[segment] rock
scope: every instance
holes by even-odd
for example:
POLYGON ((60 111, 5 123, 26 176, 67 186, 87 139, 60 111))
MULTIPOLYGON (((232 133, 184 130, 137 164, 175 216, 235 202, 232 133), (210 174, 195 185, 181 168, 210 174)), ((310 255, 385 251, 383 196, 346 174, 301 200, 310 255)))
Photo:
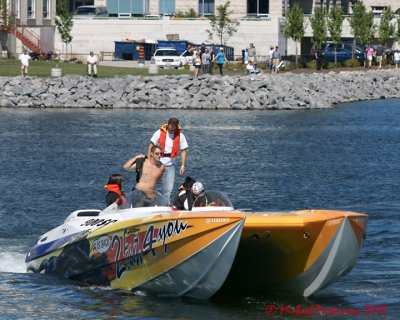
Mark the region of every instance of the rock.
POLYGON ((400 98, 400 84, 396 70, 387 70, 351 71, 339 72, 300 74, 289 73, 274 75, 265 74, 254 77, 240 75, 234 76, 201 76, 196 78, 191 75, 142 77, 128 76, 117 76, 113 78, 102 79, 80 76, 70 76, 42 78, 30 77, 0 77, 0 107, 57 107, 161 109, 234 109, 246 110, 265 109, 302 109, 333 108, 335 104, 342 102, 372 99, 400 98))

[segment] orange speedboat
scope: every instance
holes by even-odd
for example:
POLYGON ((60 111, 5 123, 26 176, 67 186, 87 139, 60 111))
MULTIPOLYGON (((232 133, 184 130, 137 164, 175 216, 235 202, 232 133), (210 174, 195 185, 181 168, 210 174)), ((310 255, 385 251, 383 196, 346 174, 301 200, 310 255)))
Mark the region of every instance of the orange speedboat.
POLYGON ((120 209, 114 204, 104 210, 78 210, 70 214, 63 224, 42 235, 26 256, 27 271, 51 274, 91 285, 109 286, 122 289, 139 290, 165 296, 184 296, 199 299, 207 299, 216 293, 225 281, 236 254, 244 222, 244 214, 237 211, 221 211, 217 214, 209 212, 173 212, 165 198, 155 192, 149 194, 136 189, 129 198, 130 202, 126 208, 120 209))
MULTIPOLYGON (((353 212, 328 210, 302 210, 290 212, 246 212, 246 219, 238 250, 232 267, 227 279, 224 284, 223 289, 246 291, 259 291, 288 292, 296 295, 309 296, 331 284, 351 271, 355 265, 366 233, 367 215, 353 212)), ((232 204, 223 194, 213 191, 208 191, 194 202, 193 212, 214 210, 215 213, 223 211, 234 212, 232 204)))

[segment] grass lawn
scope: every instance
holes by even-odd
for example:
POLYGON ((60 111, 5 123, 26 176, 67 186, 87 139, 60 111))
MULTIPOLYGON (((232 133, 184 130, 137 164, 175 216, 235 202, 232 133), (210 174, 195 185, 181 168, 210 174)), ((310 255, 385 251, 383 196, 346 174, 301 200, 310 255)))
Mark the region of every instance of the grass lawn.
MULTIPOLYGON (((102 66, 101 63, 98 67, 98 74, 99 78, 107 78, 117 76, 133 75, 134 76, 152 76, 148 72, 148 68, 126 68, 120 67, 102 66)), ((56 67, 57 63, 54 61, 48 61, 39 60, 37 61, 30 61, 28 76, 48 77, 51 76, 51 69, 56 67)), ((20 76, 20 64, 19 60, 13 59, 0 59, 0 76, 20 76)), ((62 69, 62 75, 77 75, 86 76, 86 64, 79 63, 59 62, 58 67, 62 69)), ((159 69, 157 75, 179 75, 188 74, 193 75, 193 71, 190 71, 188 67, 182 70, 168 69, 159 69)), ((227 74, 243 74, 243 71, 239 70, 229 70, 227 68, 223 71, 227 74)), ((219 74, 218 70, 214 68, 214 74, 219 74)))

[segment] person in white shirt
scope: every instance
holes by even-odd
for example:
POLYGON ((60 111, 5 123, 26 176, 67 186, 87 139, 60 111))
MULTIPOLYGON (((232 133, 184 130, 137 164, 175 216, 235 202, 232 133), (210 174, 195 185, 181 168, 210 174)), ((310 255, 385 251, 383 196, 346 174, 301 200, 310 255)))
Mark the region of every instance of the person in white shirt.
POLYGON ((248 74, 256 74, 260 73, 260 70, 254 66, 254 64, 250 61, 248 61, 246 66, 246 70, 248 74))
POLYGON ((93 72, 93 76, 96 77, 97 77, 97 63, 98 61, 97 56, 94 55, 92 51, 91 51, 87 58, 87 66, 88 76, 91 76, 93 72))
POLYGON ((162 193, 167 199, 170 202, 171 195, 174 187, 175 175, 175 167, 178 154, 181 150, 181 166, 179 172, 180 175, 184 175, 185 171, 188 144, 186 138, 182 132, 179 124, 179 120, 175 118, 170 118, 167 124, 165 124, 153 134, 148 147, 148 155, 153 146, 159 146, 161 149, 162 156, 160 160, 166 168, 161 179, 162 189, 162 193))
POLYGON ((399 50, 396 50, 394 54, 395 67, 398 68, 400 64, 400 54, 399 50))
POLYGON ((29 60, 31 59, 30 55, 27 52, 27 50, 24 50, 22 54, 19 57, 20 62, 21 60, 21 74, 22 76, 26 76, 28 73, 29 64, 29 60))

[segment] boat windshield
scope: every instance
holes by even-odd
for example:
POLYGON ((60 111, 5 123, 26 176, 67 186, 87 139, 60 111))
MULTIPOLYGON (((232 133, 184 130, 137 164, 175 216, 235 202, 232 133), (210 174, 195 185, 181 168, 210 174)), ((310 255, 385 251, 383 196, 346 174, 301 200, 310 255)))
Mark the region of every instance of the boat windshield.
POLYGON ((135 189, 135 190, 131 192, 130 196, 127 196, 128 204, 128 208, 154 207, 165 206, 169 206, 169 203, 167 199, 162 195, 156 191, 154 190, 150 190, 142 191, 144 190, 135 189))
POLYGON ((196 198, 193 204, 193 208, 208 207, 230 207, 234 208, 231 202, 227 196, 223 193, 218 191, 212 190, 207 190, 196 198))

